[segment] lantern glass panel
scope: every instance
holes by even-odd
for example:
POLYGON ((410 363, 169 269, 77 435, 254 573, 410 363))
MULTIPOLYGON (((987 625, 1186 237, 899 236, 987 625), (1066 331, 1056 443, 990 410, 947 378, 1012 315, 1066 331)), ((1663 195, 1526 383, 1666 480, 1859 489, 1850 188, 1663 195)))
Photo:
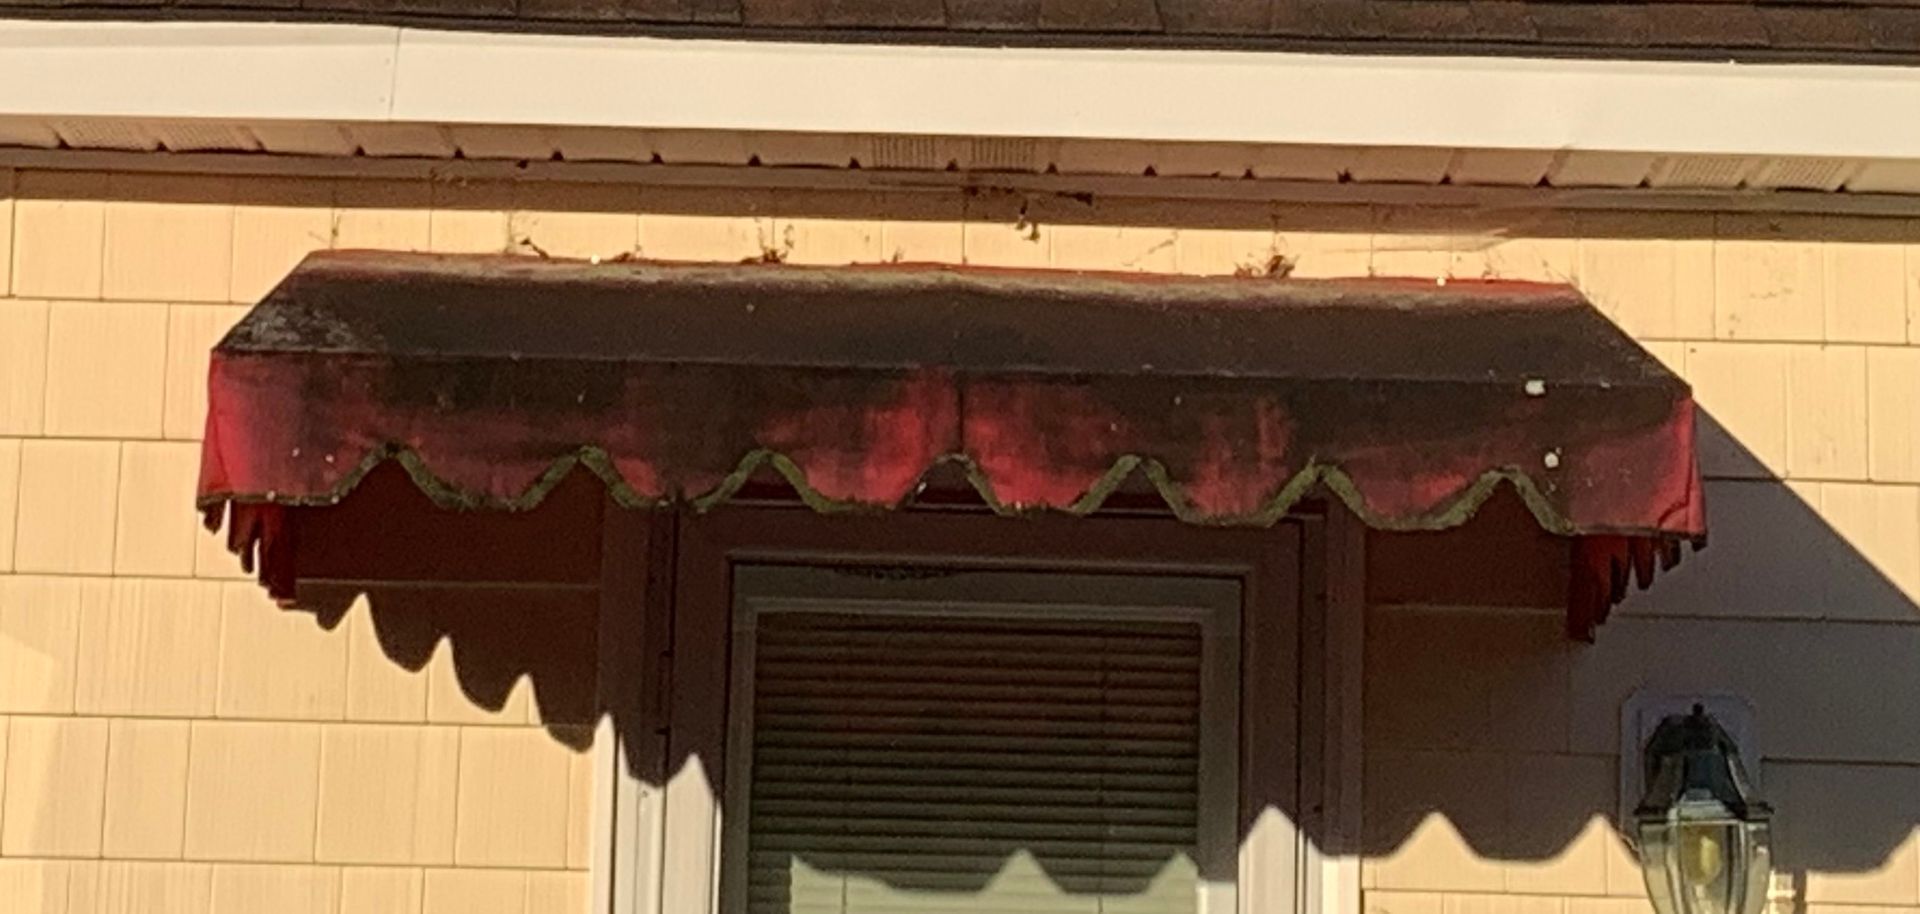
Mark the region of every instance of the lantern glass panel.
POLYGON ((1745 914, 1736 908, 1739 892, 1744 889, 1744 862, 1741 858, 1740 831, 1737 823, 1693 822, 1677 826, 1673 850, 1677 866, 1673 867, 1677 893, 1681 896, 1686 914, 1745 914))
POLYGON ((1679 907, 1674 894, 1668 863, 1674 849, 1672 840, 1675 827, 1669 820, 1642 820, 1637 830, 1637 846, 1651 901, 1656 914, 1686 914, 1679 907))
POLYGON ((1701 821, 1676 817, 1641 821, 1637 829, 1638 849, 1654 909, 1661 914, 1758 914, 1765 902, 1771 870, 1769 826, 1764 822, 1748 823, 1725 819, 1701 821))

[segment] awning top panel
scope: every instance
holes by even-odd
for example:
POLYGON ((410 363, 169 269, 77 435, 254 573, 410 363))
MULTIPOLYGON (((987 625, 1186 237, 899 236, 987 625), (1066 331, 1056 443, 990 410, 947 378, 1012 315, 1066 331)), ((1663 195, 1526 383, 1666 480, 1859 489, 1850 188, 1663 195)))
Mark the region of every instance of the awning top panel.
POLYGON ((997 511, 1090 511, 1131 475, 1147 477, 1179 516, 1198 523, 1271 524, 1307 494, 1329 492, 1381 529, 1439 529, 1463 522, 1498 485, 1511 484, 1550 532, 1688 540, 1704 533, 1688 388, 1568 287, 1509 283, 1152 278, 919 267, 806 268, 768 264, 672 265, 347 252, 315 255, 294 271, 213 352, 201 503, 324 505, 339 501, 379 461, 398 458, 436 501, 469 508, 528 508, 576 465, 590 468, 624 504, 717 503, 762 467, 780 471, 818 509, 883 508, 907 502, 934 466, 957 463, 997 511))
POLYGON ((1526 384, 1652 388, 1683 398, 1688 388, 1568 286, 1502 282, 1203 279, 902 266, 821 269, 768 265, 594 264, 524 258, 346 253, 316 255, 264 300, 219 346, 220 353, 368 356, 396 359, 531 360, 900 371, 928 368, 996 375, 1104 376, 1473 384, 1522 392, 1526 384))

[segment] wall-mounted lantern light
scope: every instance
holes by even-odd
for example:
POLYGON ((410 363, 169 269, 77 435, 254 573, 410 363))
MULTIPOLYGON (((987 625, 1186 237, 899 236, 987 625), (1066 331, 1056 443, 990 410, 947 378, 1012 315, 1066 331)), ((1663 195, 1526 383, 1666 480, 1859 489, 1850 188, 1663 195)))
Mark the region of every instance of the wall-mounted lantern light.
POLYGON ((1640 860, 1652 901, 1658 914, 1758 914, 1766 901, 1771 876, 1770 807, 1753 795, 1734 740, 1697 704, 1690 714, 1668 717, 1656 728, 1644 751, 1646 793, 1633 815, 1640 860))

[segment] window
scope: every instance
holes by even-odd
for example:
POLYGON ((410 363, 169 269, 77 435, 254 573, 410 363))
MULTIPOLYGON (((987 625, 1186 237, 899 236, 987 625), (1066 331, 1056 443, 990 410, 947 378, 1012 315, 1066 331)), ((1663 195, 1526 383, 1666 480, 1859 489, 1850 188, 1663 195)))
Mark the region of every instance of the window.
POLYGON ((1197 529, 1166 518, 1122 517, 1009 521, 957 511, 830 517, 770 505, 656 520, 671 535, 613 526, 609 555, 649 555, 648 563, 607 562, 601 681, 613 709, 596 740, 595 911, 613 914, 849 914, 881 907, 904 914, 1077 911, 1123 914, 1357 914, 1362 529, 1347 518, 1296 517, 1270 530, 1197 529))
POLYGON ((1224 914, 1235 910, 1240 583, 1232 579, 995 571, 882 574, 797 566, 737 566, 727 752, 729 792, 723 818, 720 901, 724 914, 1002 914, 1009 912, 1224 914))

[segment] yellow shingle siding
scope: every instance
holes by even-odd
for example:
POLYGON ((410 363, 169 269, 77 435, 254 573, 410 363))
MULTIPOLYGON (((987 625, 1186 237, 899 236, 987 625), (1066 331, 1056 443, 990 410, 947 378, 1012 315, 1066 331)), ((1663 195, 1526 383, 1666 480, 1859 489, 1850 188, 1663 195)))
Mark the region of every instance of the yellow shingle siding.
MULTIPOLYGON (((542 726, 530 683, 522 680, 503 703, 467 696, 448 643, 414 671, 387 658, 364 600, 335 623, 273 607, 198 522, 190 506, 203 420, 206 350, 304 253, 334 245, 427 247, 429 184, 0 171, 0 533, 0 911, 24 914, 105 910, 189 912, 460 910, 469 870, 510 888, 486 901, 514 914, 576 911, 587 890, 585 839, 590 806, 582 732, 558 742, 542 726), (505 739, 520 747, 505 763, 461 748, 505 739)), ((523 221, 538 240, 577 230, 565 214, 523 221)), ((622 219, 637 236, 638 213, 622 219)))

